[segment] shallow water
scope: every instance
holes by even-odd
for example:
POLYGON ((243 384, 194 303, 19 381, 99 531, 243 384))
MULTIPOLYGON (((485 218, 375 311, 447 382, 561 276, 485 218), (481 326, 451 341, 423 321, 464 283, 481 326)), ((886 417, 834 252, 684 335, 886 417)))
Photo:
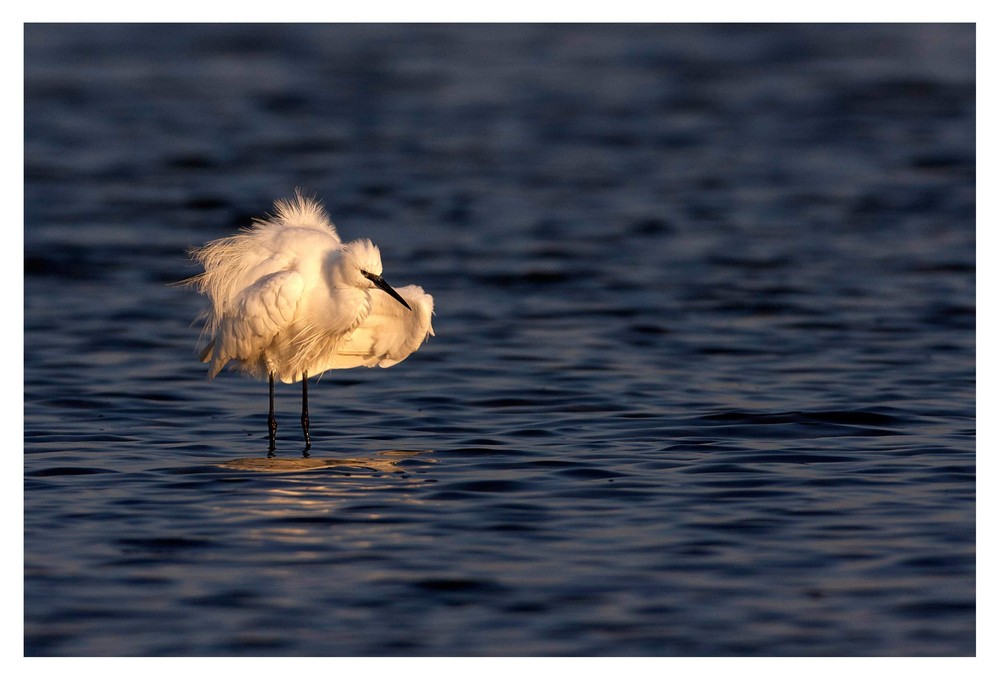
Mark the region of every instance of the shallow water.
POLYGON ((975 34, 972 26, 93 26, 28 26, 25 33, 25 654, 33 655, 972 655, 975 651, 975 34), (296 386, 278 386, 278 457, 267 459, 266 386, 228 373, 209 383, 196 357, 198 296, 168 285, 194 273, 184 249, 233 232, 299 185, 324 198, 344 238, 368 236, 381 246, 390 284, 419 283, 436 297, 435 338, 396 368, 330 372, 310 389, 313 451, 303 459, 296 386))

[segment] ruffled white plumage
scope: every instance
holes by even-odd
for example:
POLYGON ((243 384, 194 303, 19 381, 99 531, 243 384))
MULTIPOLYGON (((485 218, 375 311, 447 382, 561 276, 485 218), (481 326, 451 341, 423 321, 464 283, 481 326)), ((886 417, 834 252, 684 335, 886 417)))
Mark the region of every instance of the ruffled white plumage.
POLYGON ((356 273, 362 269, 381 276, 381 259, 377 248, 368 241, 342 242, 320 203, 297 194, 293 200, 276 202, 274 216, 258 221, 240 234, 211 242, 191 253, 204 267, 203 273, 188 280, 210 299, 203 335, 209 339, 202 353, 212 378, 232 361, 240 370, 261 378, 271 374, 287 384, 328 370, 362 366, 391 366, 408 357, 433 332, 433 298, 418 286, 405 286, 396 290, 411 307, 410 311, 356 273))

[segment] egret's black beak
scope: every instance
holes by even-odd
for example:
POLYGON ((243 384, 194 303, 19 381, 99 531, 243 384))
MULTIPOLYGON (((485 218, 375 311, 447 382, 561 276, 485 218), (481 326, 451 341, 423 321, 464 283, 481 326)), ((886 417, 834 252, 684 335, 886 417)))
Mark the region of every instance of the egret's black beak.
POLYGON ((362 274, 371 281, 374 285, 382 290, 392 297, 407 309, 412 311, 412 309, 404 299, 379 275, 375 275, 366 271, 362 271, 362 274))

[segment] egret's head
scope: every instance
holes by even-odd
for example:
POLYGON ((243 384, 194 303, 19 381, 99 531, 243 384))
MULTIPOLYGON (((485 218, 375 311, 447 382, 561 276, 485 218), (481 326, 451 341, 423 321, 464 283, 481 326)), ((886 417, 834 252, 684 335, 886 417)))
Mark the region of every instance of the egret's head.
POLYGON ((343 256, 345 265, 347 269, 346 273, 353 278, 351 282, 362 288, 367 286, 361 280, 365 277, 358 278, 359 272, 364 271, 377 276, 381 276, 383 268, 379 248, 368 239, 358 239, 345 244, 343 256))
POLYGON ((411 309, 404 299, 382 278, 383 268, 379 249, 369 239, 360 239, 347 243, 344 247, 343 263, 345 276, 348 283, 362 289, 371 289, 378 288, 392 297, 405 307, 411 309))

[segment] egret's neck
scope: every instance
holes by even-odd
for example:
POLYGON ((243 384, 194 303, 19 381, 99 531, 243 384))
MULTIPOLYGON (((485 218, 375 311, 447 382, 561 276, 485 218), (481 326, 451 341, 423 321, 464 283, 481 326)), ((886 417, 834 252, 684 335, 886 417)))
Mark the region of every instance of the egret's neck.
POLYGON ((369 291, 353 287, 345 287, 336 291, 335 302, 348 333, 352 331, 363 323, 370 313, 372 305, 371 295, 369 291))

